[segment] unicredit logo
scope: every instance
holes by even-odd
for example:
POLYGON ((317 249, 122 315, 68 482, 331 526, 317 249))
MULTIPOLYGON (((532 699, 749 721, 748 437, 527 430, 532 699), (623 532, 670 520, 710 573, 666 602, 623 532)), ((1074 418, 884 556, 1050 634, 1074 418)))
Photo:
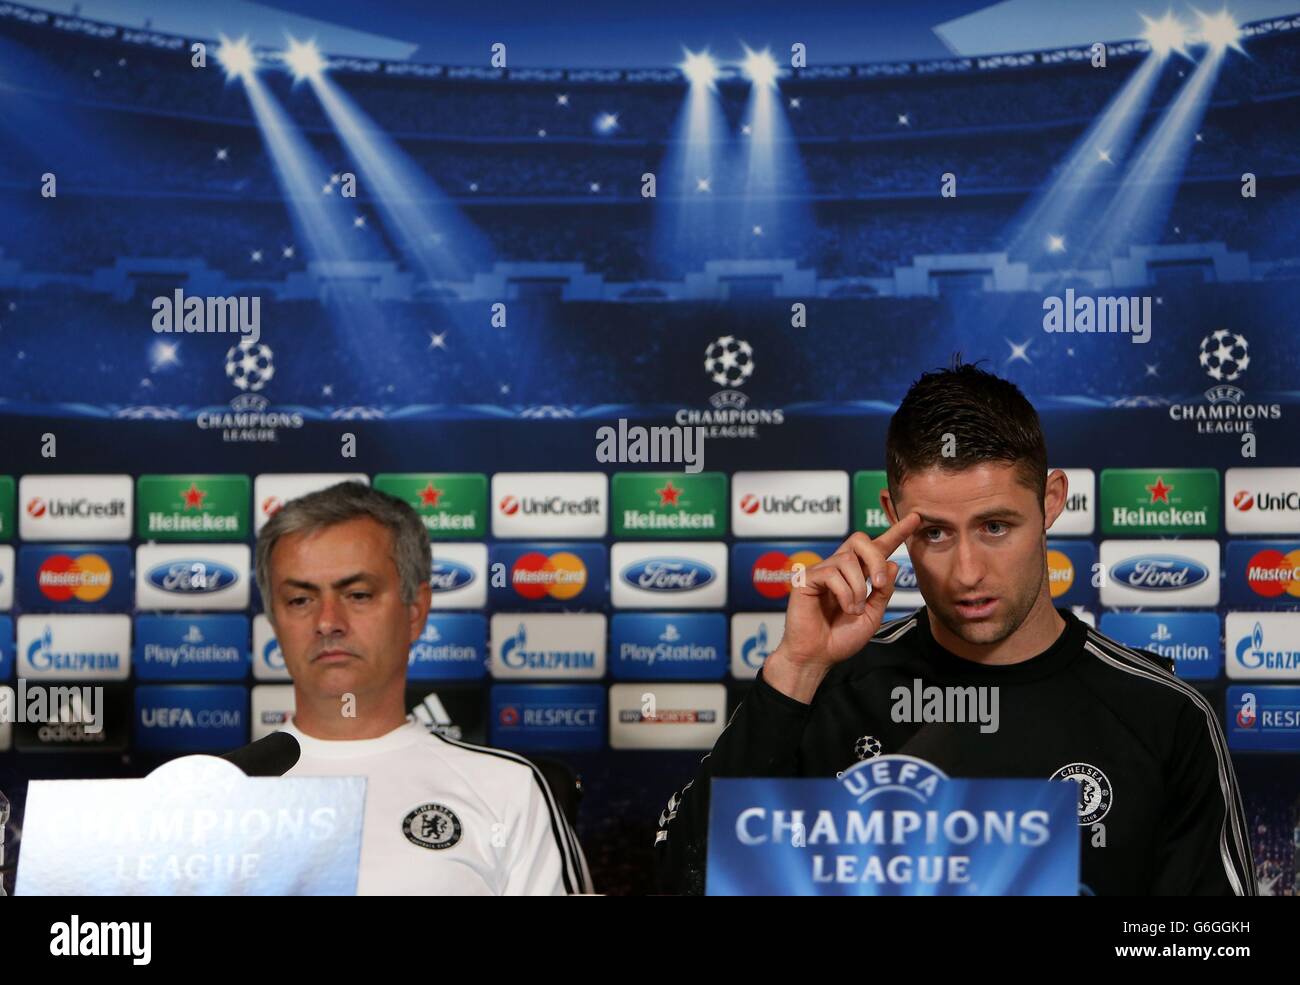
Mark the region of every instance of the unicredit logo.
POLYGON ((125 516, 126 508, 125 499, 114 499, 106 501, 96 501, 84 497, 64 500, 56 499, 48 501, 40 497, 35 497, 27 503, 26 510, 32 518, 41 518, 48 515, 51 519, 64 518, 113 518, 125 516))
POLYGON ((234 583, 237 575, 234 569, 214 561, 194 560, 179 560, 157 565, 147 572, 146 577, 150 584, 163 591, 180 594, 205 594, 219 591, 234 583))
POLYGON ((664 558, 650 558, 628 565, 621 574, 624 581, 638 589, 660 592, 677 592, 693 590, 708 584, 715 579, 716 574, 712 566, 689 559, 668 557, 664 558))
POLYGON ((1191 587, 1207 580, 1209 576, 1209 569, 1193 559, 1179 556, 1151 555, 1126 559, 1114 567, 1111 575, 1117 582, 1135 589, 1155 591, 1173 591, 1191 587))
POLYGON ((817 498, 804 497, 801 493, 784 496, 766 495, 760 497, 748 492, 741 497, 739 504, 742 511, 751 515, 760 511, 767 514, 834 514, 842 511, 842 498, 836 494, 817 498))
POLYGON ((514 515, 521 512, 526 515, 593 515, 600 513, 600 500, 593 496, 579 500, 567 499, 559 495, 546 498, 526 497, 521 499, 511 495, 501 499, 499 507, 504 515, 514 515))
POLYGON ((1233 506, 1242 513, 1257 507, 1260 512, 1284 510, 1293 511, 1300 511, 1300 491, 1291 491, 1283 493, 1261 493, 1257 496, 1245 490, 1236 492, 1233 498, 1233 506))

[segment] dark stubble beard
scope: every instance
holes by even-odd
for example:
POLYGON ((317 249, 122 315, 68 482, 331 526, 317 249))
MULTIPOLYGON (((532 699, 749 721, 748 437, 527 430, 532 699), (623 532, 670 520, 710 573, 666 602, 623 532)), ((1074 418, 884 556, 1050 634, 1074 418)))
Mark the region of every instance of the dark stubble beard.
POLYGON ((973 645, 989 645, 1001 642, 1017 631, 1027 618, 1038 598, 1046 572, 1040 569, 1040 578, 1021 597, 1004 597, 1000 599, 1006 608, 1006 613, 994 622, 970 623, 961 618, 954 606, 931 607, 938 619, 951 634, 973 645))

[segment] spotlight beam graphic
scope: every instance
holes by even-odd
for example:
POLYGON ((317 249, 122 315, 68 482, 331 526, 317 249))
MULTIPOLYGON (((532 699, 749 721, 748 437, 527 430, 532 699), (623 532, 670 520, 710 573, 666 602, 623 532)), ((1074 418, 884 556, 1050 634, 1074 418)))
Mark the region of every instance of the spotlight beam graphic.
POLYGON ((1156 125, 1146 137, 1124 176, 1120 187, 1096 226, 1092 239, 1105 261, 1130 244, 1155 242, 1169 213, 1195 137, 1208 105, 1210 92, 1223 64, 1227 46, 1211 46, 1156 125))
POLYGON ((402 249, 430 282, 467 279, 490 264, 494 253, 489 243, 436 184, 347 94, 326 75, 318 72, 307 79, 337 134, 359 168, 364 184, 368 186, 387 226, 402 249))
POLYGON ((768 49, 756 52, 746 47, 742 65, 751 82, 749 98, 744 118, 747 136, 743 137, 740 152, 743 157, 744 188, 740 214, 736 221, 742 256, 755 250, 754 241, 759 237, 774 243, 787 243, 793 229, 808 228, 808 186, 797 143, 793 138, 779 94, 777 66, 768 49))
POLYGON ((1008 247, 1008 255, 1027 259, 1032 266, 1047 254, 1064 252, 1083 218, 1088 215, 1100 191, 1116 179, 1118 164, 1125 160, 1166 61, 1164 56, 1153 53, 1142 62, 1080 139, 1074 144, 1055 177, 1043 187, 1013 224, 1008 247))
POLYGON ((684 59, 679 66, 689 83, 685 102, 678 117, 659 173, 667 178, 666 187, 657 190, 655 219, 655 251, 658 259, 689 267, 700 264, 718 249, 722 232, 720 197, 726 193, 724 168, 727 139, 724 116, 716 83, 721 71, 709 51, 693 52, 683 47, 684 59))

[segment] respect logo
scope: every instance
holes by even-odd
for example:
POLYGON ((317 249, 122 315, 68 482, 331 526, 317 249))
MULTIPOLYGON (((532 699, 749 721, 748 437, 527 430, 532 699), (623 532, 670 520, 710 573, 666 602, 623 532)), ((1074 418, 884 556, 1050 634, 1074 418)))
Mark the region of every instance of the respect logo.
POLYGON ((548 597, 557 600, 568 600, 580 594, 587 585, 588 575, 587 567, 577 555, 565 550, 548 554, 537 552, 527 552, 517 559, 511 569, 511 585, 520 597, 530 600, 538 600, 548 597))

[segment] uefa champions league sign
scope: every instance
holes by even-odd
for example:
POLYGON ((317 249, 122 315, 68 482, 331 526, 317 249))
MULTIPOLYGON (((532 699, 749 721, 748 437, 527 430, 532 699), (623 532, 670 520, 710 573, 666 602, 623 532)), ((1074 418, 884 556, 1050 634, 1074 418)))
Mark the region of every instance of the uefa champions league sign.
POLYGON ((707 875, 708 895, 1076 895, 1079 887, 1078 785, 1037 779, 953 780, 927 761, 904 755, 886 755, 859 763, 834 779, 714 778, 712 786, 707 875))
POLYGON ((248 777, 232 763, 210 756, 188 756, 168 762, 143 779, 33 781, 29 787, 16 887, 16 895, 352 895, 356 890, 366 782, 363 777, 248 777))

